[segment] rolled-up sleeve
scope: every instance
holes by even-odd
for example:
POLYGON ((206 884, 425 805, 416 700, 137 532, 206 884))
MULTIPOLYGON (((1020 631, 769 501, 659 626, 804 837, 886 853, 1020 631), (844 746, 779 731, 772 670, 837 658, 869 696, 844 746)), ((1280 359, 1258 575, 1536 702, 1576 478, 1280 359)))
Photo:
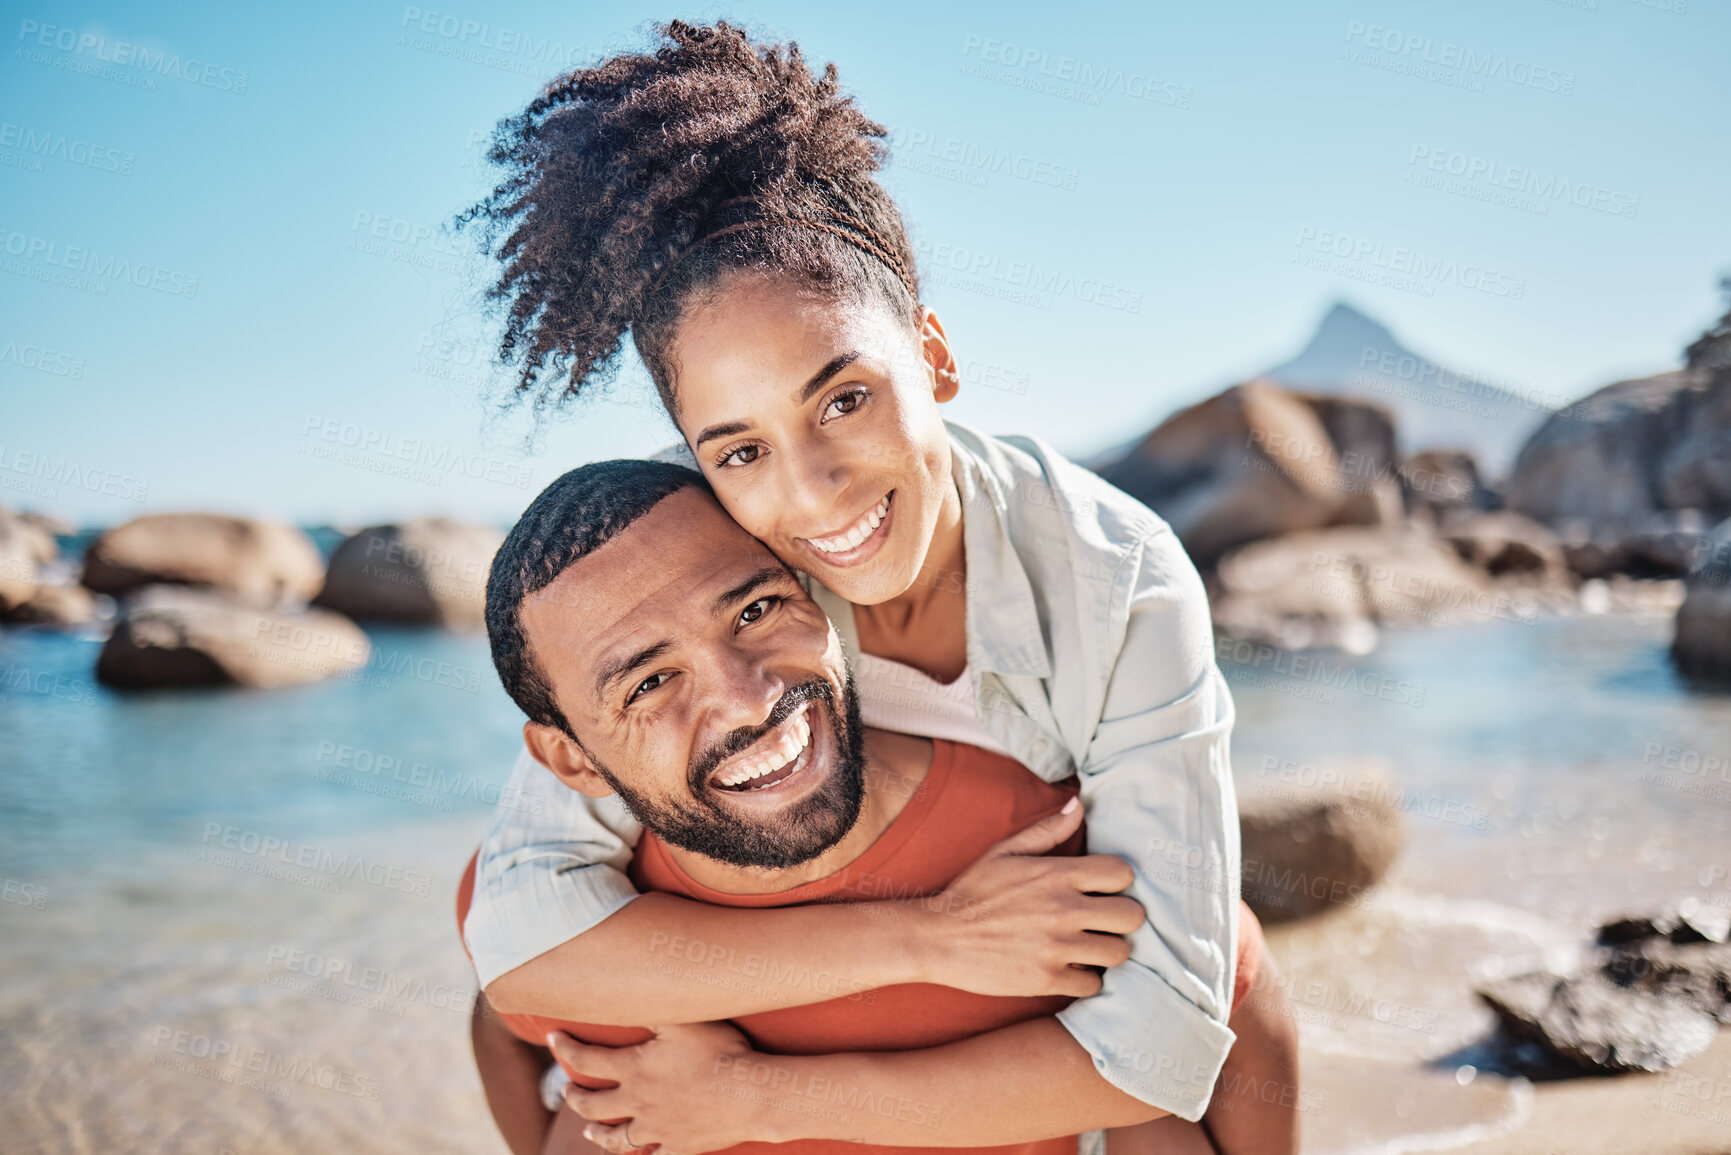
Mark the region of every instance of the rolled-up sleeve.
POLYGON ((643 830, 615 795, 596 800, 567 787, 522 750, 479 851, 474 898, 462 932, 483 986, 593 927, 639 895, 625 872, 643 830))
POLYGON ((1119 854, 1133 866, 1135 878, 1129 893, 1143 905, 1148 919, 1130 938, 1130 960, 1106 972, 1101 994, 1072 1003, 1058 1017, 1091 1055, 1099 1072, 1122 1091, 1189 1120, 1200 1119, 1235 1036, 1228 1026, 1236 953, 1240 845, 1228 743, 1234 714, 1230 692, 1215 662, 1208 604, 1200 578, 1174 535, 1162 524, 1124 563, 1136 569, 1134 579, 1117 583, 1130 599, 1121 645, 1105 687, 1103 710, 1079 771, 1090 852, 1119 854))

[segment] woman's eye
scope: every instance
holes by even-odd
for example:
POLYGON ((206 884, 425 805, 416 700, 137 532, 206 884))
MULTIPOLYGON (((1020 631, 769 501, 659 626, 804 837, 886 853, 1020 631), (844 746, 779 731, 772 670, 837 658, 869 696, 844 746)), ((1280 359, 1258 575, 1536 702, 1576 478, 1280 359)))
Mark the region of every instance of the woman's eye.
POLYGON ((735 448, 724 455, 716 462, 718 467, 738 466, 752 463, 758 458, 760 451, 759 447, 755 445, 746 445, 735 448))
POLYGON ((742 623, 749 624, 758 620, 767 613, 777 599, 773 598, 762 598, 750 604, 741 612, 740 619, 742 623))
POLYGON ((846 415, 855 411, 865 401, 865 391, 856 389, 845 392, 834 397, 826 407, 825 417, 846 415))
POLYGON ((640 696, 657 688, 671 676, 665 673, 657 673, 639 683, 628 698, 627 705, 637 700, 640 696))

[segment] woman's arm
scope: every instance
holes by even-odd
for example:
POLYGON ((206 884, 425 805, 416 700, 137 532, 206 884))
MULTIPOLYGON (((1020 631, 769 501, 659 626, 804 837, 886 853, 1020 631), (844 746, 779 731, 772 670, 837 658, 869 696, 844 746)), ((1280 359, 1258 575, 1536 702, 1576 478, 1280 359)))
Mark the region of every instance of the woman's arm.
MULTIPOLYGON (((768 1055, 753 1051, 738 1032, 721 1023, 667 1028, 645 1044, 619 1049, 587 1046, 556 1035, 555 1051, 568 1068, 620 1085, 606 1090, 569 1089, 566 1102, 589 1120, 629 1119, 630 1142, 639 1147, 658 1142, 667 1155, 693 1155, 747 1141, 838 1140, 896 1146, 975 1147, 1013 1144, 1147 1122, 1168 1114, 1114 1087, 1095 1068, 1089 1054, 1049 1015, 942 1046, 913 1051, 796 1056, 768 1055)), ((605 1149, 624 1151, 624 1127, 592 1123, 586 1132, 605 1149)))
POLYGON ((1100 989, 1100 978, 1085 966, 1113 967, 1129 953, 1122 936, 1141 923, 1140 907, 1113 894, 1131 881, 1128 866, 1109 856, 1045 857, 1045 853, 1071 836, 1082 818, 1078 807, 1040 821, 995 845, 939 896, 890 902, 825 903, 783 908, 749 909, 720 907, 661 893, 643 894, 592 928, 488 984, 486 994, 498 1010, 601 1025, 701 1023, 822 1001, 896 983, 935 982, 987 995, 1089 995, 1100 989))
POLYGON ((1234 1037, 1228 1026, 1236 949, 1240 862, 1236 799, 1228 747, 1235 708, 1217 664, 1206 593, 1194 567, 1171 529, 1157 524, 1125 561, 1130 603, 1122 637, 1101 640, 1117 655, 1100 701, 1099 721, 1078 768, 1090 849, 1121 855, 1135 870, 1131 894, 1145 909, 1148 921, 1131 935, 1128 963, 1107 973, 1100 996, 1074 1003, 1058 1014, 1061 1022, 1096 1060, 1098 1070, 1119 1089, 1189 1118, 1202 1113, 1234 1037))

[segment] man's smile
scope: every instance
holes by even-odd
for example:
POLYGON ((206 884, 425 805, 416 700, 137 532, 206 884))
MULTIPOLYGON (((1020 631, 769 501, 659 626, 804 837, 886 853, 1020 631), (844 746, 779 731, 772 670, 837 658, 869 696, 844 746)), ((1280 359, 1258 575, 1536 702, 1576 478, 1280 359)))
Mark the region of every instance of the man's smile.
POLYGON ((719 789, 741 792, 766 789, 798 774, 809 766, 812 730, 808 715, 811 703, 807 700, 787 719, 747 751, 723 764, 710 778, 710 784, 719 789))

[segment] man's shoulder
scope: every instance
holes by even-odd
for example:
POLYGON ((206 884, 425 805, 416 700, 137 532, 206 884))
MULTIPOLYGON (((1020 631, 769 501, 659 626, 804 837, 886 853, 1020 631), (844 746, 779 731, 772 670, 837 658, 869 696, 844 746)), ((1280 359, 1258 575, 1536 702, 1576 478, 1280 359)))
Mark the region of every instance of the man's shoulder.
MULTIPOLYGON (((1007 755, 964 743, 940 742, 938 748, 950 758, 950 768, 941 785, 941 793, 933 799, 933 817, 947 833, 965 825, 984 846, 995 843, 1054 813, 1079 792, 1076 778, 1053 783, 1040 778, 1024 765, 1007 755)), ((1079 833, 1075 847, 1054 849, 1053 854, 1079 854, 1079 833)))

